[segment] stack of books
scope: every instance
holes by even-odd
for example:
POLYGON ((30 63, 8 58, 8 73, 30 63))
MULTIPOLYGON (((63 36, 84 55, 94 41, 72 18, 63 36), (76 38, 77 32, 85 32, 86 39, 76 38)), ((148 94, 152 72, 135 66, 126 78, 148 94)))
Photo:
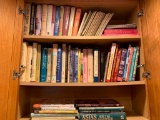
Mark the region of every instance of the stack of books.
POLYGON ((31 120, 75 120, 75 116, 76 117, 78 112, 75 107, 74 102, 75 101, 61 100, 52 100, 46 99, 37 104, 34 104, 33 107, 34 112, 32 113, 31 114, 31 120))
POLYGON ((118 102, 116 100, 110 99, 98 99, 100 100, 94 99, 80 99, 75 101, 75 105, 78 110, 79 113, 78 118, 80 120, 87 120, 85 119, 90 120, 126 120, 126 113, 124 111, 124 106, 123 106, 118 102))

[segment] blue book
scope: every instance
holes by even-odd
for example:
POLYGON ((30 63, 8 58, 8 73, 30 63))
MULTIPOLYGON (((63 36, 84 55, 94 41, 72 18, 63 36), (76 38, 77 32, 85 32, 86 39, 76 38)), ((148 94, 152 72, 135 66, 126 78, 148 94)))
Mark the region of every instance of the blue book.
POLYGON ((75 51, 75 68, 74 81, 76 84, 78 81, 78 48, 76 48, 75 51))
POLYGON ((62 68, 62 48, 58 48, 57 53, 57 61, 56 74, 56 82, 58 83, 62 82, 61 81, 62 74, 61 76, 62 68))
POLYGON ((60 15, 60 7, 56 6, 55 20, 54 32, 54 36, 58 36, 59 23, 60 15))
POLYGON ((132 59, 131 69, 130 72, 129 81, 132 81, 132 79, 134 68, 136 58, 137 48, 138 47, 134 47, 134 51, 132 59))
POLYGON ((99 59, 99 52, 98 48, 95 48, 94 51, 94 82, 98 82, 98 76, 99 78, 98 73, 98 69, 99 65, 98 67, 99 64, 98 59, 99 61, 98 57, 99 59), (96 62, 96 63, 95 64, 95 62, 96 62))
POLYGON ((40 78, 40 82, 46 82, 47 70, 47 66, 48 52, 48 48, 42 48, 42 52, 41 65, 40 72, 41 70, 40 78))

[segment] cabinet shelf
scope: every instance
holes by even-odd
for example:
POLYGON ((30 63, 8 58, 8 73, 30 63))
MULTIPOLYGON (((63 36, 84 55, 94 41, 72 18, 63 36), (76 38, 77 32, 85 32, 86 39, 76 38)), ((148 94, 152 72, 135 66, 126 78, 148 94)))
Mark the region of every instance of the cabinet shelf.
POLYGON ((117 82, 103 83, 47 83, 39 82, 41 83, 35 82, 20 82, 20 85, 23 86, 74 86, 72 87, 76 86, 74 87, 79 86, 119 86, 134 85, 145 85, 145 81, 135 81, 133 82, 117 82))
POLYGON ((25 41, 32 42, 50 43, 56 42, 59 43, 71 43, 88 44, 100 44, 100 45, 113 42, 134 42, 139 41, 141 37, 139 36, 141 35, 128 36, 130 35, 124 36, 44 36, 28 35, 24 35, 23 38, 25 41))

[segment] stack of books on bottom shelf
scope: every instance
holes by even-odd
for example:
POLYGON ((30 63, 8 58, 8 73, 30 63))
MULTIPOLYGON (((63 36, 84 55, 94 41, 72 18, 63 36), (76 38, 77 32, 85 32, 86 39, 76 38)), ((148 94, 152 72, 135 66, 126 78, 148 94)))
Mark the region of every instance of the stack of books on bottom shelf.
POLYGON ((91 99, 93 100, 89 99, 91 100, 78 100, 75 102, 75 106, 77 107, 79 113, 78 118, 80 120, 126 120, 126 113, 124 111, 124 106, 123 106, 118 102, 112 99, 95 100, 91 99))
POLYGON ((75 107, 74 102, 63 100, 64 101, 57 100, 59 101, 53 100, 42 100, 44 101, 40 104, 34 104, 33 107, 34 111, 35 112, 31 113, 31 120, 75 120, 75 116, 76 117, 78 112, 75 107))

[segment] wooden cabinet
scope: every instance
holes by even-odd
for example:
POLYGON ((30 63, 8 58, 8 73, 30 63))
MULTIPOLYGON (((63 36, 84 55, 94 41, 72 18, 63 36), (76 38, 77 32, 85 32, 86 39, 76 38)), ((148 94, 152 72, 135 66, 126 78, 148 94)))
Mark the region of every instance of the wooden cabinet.
POLYGON ((160 83, 159 79, 160 63, 160 55, 159 57, 160 49, 159 50, 160 42, 160 35, 159 31, 160 25, 160 9, 159 11, 160 1, 158 0, 120 0, 122 1, 114 0, 52 0, 0 0, 0 16, 1 20, 0 25, 1 30, 0 33, 1 42, 0 47, 0 74, 2 77, 0 81, 0 88, 2 95, 1 94, 0 104, 1 108, 5 108, 0 110, 0 119, 5 120, 29 120, 29 114, 32 110, 32 105, 38 101, 43 98, 54 98, 63 99, 67 98, 71 99, 82 98, 111 98, 115 99, 124 105, 127 113, 127 120, 159 120, 160 114, 160 102, 158 98, 160 98, 160 83), (94 45, 96 44, 100 46, 108 45, 114 41, 120 44, 127 44, 132 43, 140 46, 140 55, 139 64, 145 64, 145 67, 138 69, 138 73, 135 82, 107 83, 31 83, 19 82, 19 79, 13 80, 12 77, 14 69, 19 73, 19 66, 21 47, 22 40, 30 42, 51 43, 57 42, 61 43, 65 42, 79 44, 94 45), (43 36, 30 36, 32 35, 23 36, 23 15, 18 13, 19 6, 21 6, 23 10, 25 2, 30 2, 51 4, 58 5, 69 5, 78 7, 82 7, 83 12, 90 10, 100 10, 106 12, 113 12, 114 16, 110 23, 116 24, 119 23, 126 23, 135 22, 138 26, 140 36, 130 37, 132 36, 123 36, 119 37, 115 36, 110 37, 102 36, 86 36, 88 37, 82 36, 78 37, 74 36, 69 37, 67 36, 57 37, 53 36, 49 37, 43 36), (143 72, 148 71, 149 69, 151 76, 150 80, 142 77, 143 72), (144 16, 138 17, 138 14, 142 8, 144 11, 144 16))

